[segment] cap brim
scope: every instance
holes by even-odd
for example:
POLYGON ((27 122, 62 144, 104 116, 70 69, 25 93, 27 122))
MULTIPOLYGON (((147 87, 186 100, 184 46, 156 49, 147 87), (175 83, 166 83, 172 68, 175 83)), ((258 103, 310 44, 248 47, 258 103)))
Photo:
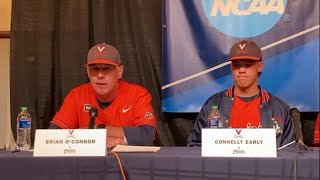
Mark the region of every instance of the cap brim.
POLYGON ((104 59, 96 59, 94 60, 93 60, 83 66, 86 66, 94 64, 107 64, 116 66, 120 65, 118 64, 112 60, 104 59))
POLYGON ((257 61, 262 59, 258 57, 246 56, 237 56, 239 57, 234 57, 227 60, 227 61, 242 60, 256 60, 257 61))

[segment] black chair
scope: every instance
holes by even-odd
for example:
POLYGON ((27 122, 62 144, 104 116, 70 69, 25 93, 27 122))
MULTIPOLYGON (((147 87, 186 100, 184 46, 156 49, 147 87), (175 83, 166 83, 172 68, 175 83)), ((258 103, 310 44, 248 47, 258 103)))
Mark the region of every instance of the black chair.
POLYGON ((301 112, 301 121, 302 131, 304 139, 304 141, 305 145, 309 146, 313 146, 314 139, 314 135, 316 120, 317 120, 318 112, 301 112))

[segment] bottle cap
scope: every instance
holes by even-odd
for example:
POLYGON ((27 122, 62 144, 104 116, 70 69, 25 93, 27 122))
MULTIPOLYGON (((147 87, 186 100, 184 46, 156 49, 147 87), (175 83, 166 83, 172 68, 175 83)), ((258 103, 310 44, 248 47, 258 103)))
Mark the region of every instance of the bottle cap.
POLYGON ((27 107, 26 106, 22 106, 21 109, 22 110, 27 110, 27 107))
POLYGON ((215 105, 210 106, 213 108, 211 109, 218 109, 218 107, 219 106, 215 105))

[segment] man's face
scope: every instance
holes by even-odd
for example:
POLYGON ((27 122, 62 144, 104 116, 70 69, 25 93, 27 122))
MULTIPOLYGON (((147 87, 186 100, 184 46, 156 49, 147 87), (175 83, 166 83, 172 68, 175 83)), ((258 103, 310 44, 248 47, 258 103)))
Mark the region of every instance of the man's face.
POLYGON ((236 85, 240 88, 248 88, 255 84, 258 84, 258 76, 259 72, 262 72, 263 68, 263 63, 262 61, 250 60, 235 60, 231 61, 231 68, 234 80, 236 85))
POLYGON ((109 98, 108 96, 112 95, 117 91, 118 85, 118 80, 122 78, 123 68, 123 66, 118 66, 106 64, 92 64, 87 67, 87 70, 88 76, 93 87, 99 99, 102 98, 102 99, 109 98))

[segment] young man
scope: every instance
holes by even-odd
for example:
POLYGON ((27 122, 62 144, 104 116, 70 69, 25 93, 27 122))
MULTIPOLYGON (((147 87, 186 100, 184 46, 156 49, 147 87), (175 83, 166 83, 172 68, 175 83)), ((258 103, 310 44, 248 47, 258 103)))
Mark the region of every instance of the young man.
POLYGON ((146 89, 141 86, 129 83, 121 80, 123 72, 123 66, 118 52, 113 46, 103 43, 96 45, 89 50, 87 58, 87 64, 85 65, 90 82, 79 86, 73 89, 66 97, 60 109, 56 114, 50 124, 49 128, 64 128, 68 129, 83 128, 88 128, 90 120, 89 111, 92 106, 98 108, 98 115, 95 121, 96 126, 105 127, 107 130, 107 142, 108 148, 114 148, 117 144, 140 145, 152 145, 157 134, 156 121, 151 103, 151 95, 146 89))
POLYGON ((231 62, 231 69, 234 81, 234 85, 225 91, 215 94, 208 99, 203 106, 188 137, 188 146, 201 146, 201 129, 207 127, 207 118, 211 109, 211 106, 215 105, 219 106, 219 110, 222 114, 225 128, 276 128, 277 147, 280 147, 295 140, 293 125, 290 115, 290 107, 284 102, 263 89, 258 84, 258 79, 263 70, 264 64, 262 60, 262 53, 260 47, 252 41, 244 40, 233 45, 230 52, 230 59, 227 60, 231 62))

